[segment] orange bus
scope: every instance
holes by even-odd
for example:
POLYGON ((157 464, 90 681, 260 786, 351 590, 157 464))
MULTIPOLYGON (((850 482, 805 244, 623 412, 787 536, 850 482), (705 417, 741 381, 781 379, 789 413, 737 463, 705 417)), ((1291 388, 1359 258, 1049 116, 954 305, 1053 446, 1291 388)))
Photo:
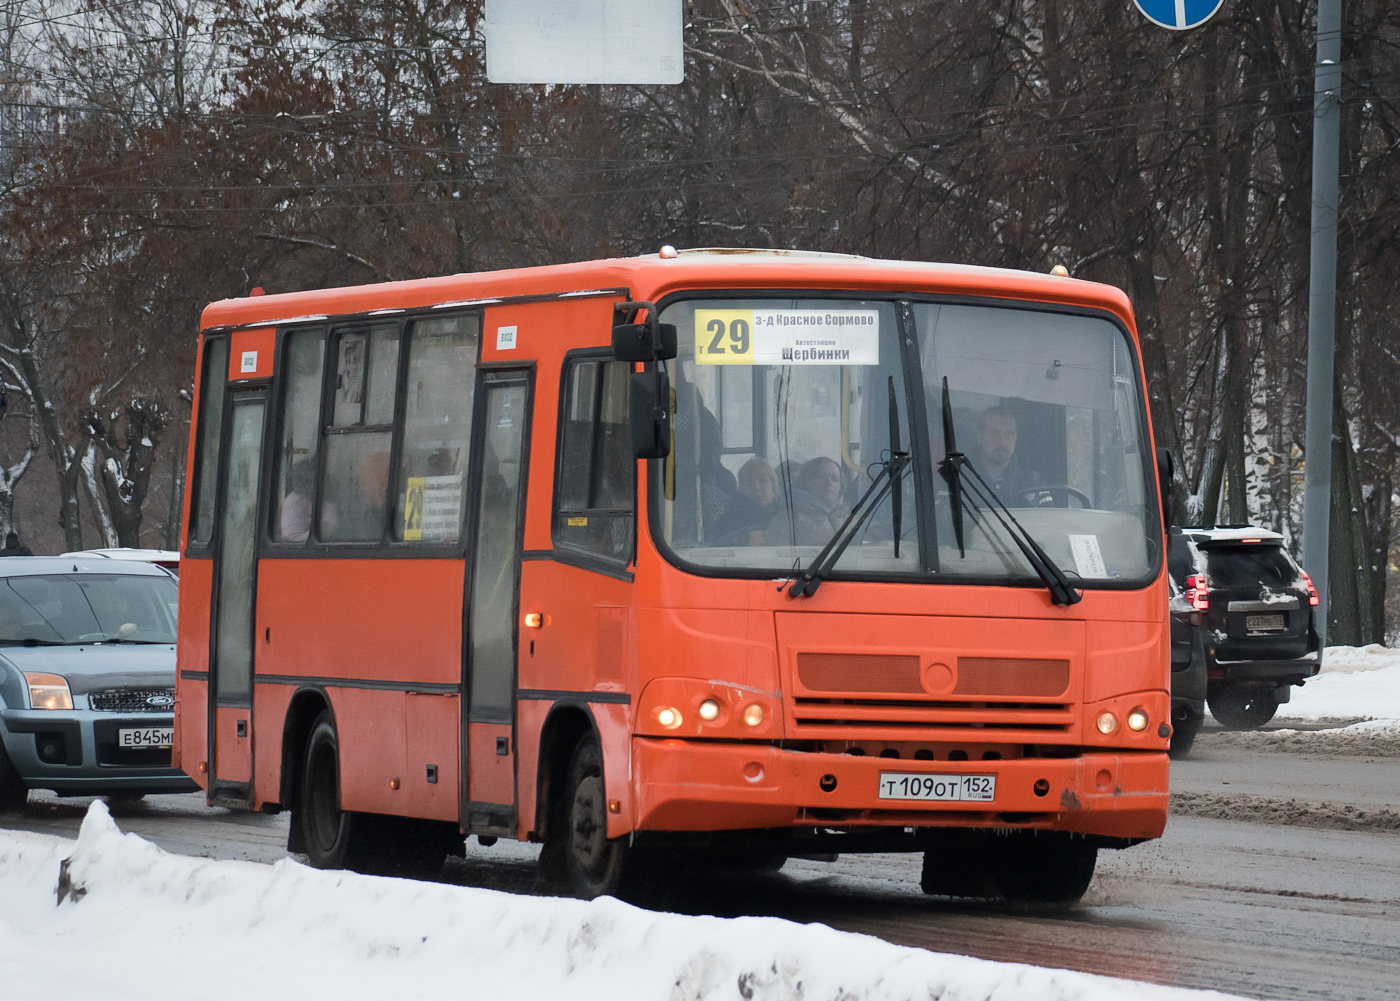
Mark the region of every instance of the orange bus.
POLYGON ((921 851, 926 892, 1076 900, 1090 883, 1097 852, 1160 836, 1166 819, 1170 723, 1162 503, 1131 305, 1112 287, 1051 275, 796 252, 665 249, 653 256, 234 299, 204 310, 182 550, 175 762, 204 786, 210 803, 294 815, 289 844, 317 866, 370 869, 462 850, 465 836, 541 841, 541 875, 562 891, 586 897, 615 892, 644 859, 686 853, 753 867, 830 852, 921 851))

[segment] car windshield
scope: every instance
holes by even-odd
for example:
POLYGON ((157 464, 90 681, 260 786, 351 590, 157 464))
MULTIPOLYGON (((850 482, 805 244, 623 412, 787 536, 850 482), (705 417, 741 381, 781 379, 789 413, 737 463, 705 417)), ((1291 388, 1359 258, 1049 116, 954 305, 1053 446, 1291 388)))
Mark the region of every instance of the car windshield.
POLYGON ((102 642, 174 643, 176 586, 172 577, 125 574, 66 574, 52 575, 14 576, 0 579, 0 643, 76 644, 102 642))
POLYGON ((808 568, 878 476, 899 469, 888 489, 877 483, 864 521, 848 526, 855 537, 831 567, 836 575, 915 574, 1017 582, 1041 579, 994 503, 968 489, 960 490, 962 517, 955 516, 954 485, 938 473, 950 440, 1055 564, 1077 585, 1147 578, 1158 560, 1152 529, 1156 516, 1138 382, 1128 337, 1106 318, 994 305, 907 303, 862 298, 752 298, 690 300, 669 304, 661 319, 678 327, 679 355, 670 368, 674 388, 673 451, 653 480, 658 537, 677 558, 706 567, 791 572, 808 568), (902 450, 913 460, 901 469, 887 460, 902 450), (951 428, 943 419, 945 379, 951 428))

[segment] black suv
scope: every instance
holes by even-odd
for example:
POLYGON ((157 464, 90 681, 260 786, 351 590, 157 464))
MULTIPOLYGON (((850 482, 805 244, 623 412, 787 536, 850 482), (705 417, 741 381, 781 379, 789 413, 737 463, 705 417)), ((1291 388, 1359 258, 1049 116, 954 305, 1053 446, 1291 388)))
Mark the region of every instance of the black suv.
POLYGON ((1203 613, 1207 662, 1207 700, 1211 713, 1225 728, 1254 730, 1272 719, 1280 703, 1289 701, 1292 685, 1300 685, 1320 671, 1322 653, 1314 619, 1318 598, 1312 582, 1287 552, 1282 535, 1253 526, 1186 528, 1169 536, 1169 571, 1184 593, 1194 596, 1203 613))

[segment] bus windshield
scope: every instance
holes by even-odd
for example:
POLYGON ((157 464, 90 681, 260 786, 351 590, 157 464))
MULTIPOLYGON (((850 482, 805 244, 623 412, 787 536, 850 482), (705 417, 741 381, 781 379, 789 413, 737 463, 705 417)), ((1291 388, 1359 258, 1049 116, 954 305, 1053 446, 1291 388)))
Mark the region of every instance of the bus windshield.
POLYGON ((675 560, 714 572, 786 574, 809 568, 894 453, 911 455, 872 510, 847 525, 853 537, 831 567, 831 576, 849 578, 936 577, 988 583, 1041 581, 1014 535, 1010 515, 1077 587, 1141 585, 1159 561, 1151 530, 1157 514, 1137 377, 1126 333, 1103 317, 1013 306, 814 297, 689 299, 668 305, 660 319, 677 325, 680 351, 671 368, 674 395, 673 452, 653 477, 655 534, 675 560), (941 474, 949 441, 971 466, 954 479, 941 474), (950 424, 944 420, 944 383, 950 424))

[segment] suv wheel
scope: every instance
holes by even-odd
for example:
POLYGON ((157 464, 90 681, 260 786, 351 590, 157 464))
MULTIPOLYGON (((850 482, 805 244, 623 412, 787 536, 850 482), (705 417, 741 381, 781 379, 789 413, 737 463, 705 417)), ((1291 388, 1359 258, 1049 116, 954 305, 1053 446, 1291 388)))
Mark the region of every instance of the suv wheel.
POLYGON ((16 811, 22 808, 27 801, 28 791, 23 780, 8 758, 2 741, 0 741, 0 812, 16 811))
POLYGON ((1277 708, 1270 689, 1265 687, 1223 687, 1209 692, 1207 696, 1208 705, 1211 713, 1225 728, 1235 730, 1254 730, 1269 722, 1275 715, 1277 708))

